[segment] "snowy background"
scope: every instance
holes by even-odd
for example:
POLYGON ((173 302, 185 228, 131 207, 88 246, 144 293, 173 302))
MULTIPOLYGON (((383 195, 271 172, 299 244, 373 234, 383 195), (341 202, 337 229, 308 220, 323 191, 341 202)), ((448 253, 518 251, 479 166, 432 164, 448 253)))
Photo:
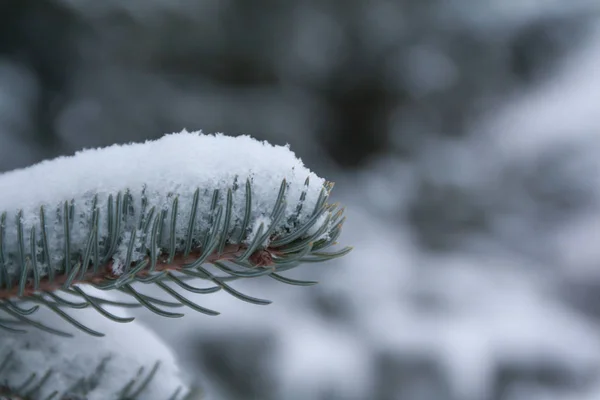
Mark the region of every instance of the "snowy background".
POLYGON ((85 148, 152 138, 183 129, 249 135, 278 144, 288 143, 312 170, 337 183, 334 198, 347 205, 348 222, 341 242, 355 246, 354 253, 339 261, 302 268, 291 275, 322 281, 317 287, 297 288, 259 279, 237 285, 248 293, 275 300, 269 307, 249 305, 224 294, 205 295, 200 304, 223 312, 216 319, 191 312, 182 320, 164 320, 142 312, 139 316, 172 346, 185 369, 203 385, 212 400, 600 400, 600 94, 600 2, 596 0, 322 0, 318 1, 228 0, 5 0, 0 3, 0 171, 85 148))

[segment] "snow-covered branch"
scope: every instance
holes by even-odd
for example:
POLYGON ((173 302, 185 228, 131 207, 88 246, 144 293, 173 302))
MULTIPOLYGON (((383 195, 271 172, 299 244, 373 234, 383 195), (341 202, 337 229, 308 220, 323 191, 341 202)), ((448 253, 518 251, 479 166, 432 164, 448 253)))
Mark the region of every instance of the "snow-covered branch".
POLYGON ((64 157, 0 175, 0 308, 8 317, 0 319, 0 328, 20 331, 24 323, 58 334, 65 334, 61 330, 38 323, 18 301, 26 300, 46 307, 64 316, 65 320, 92 335, 103 335, 64 313, 63 308, 91 307, 116 322, 130 322, 105 311, 106 302, 86 292, 88 284, 103 290, 115 290, 128 295, 133 301, 125 306, 143 306, 158 314, 169 317, 184 315, 164 309, 185 305, 209 315, 219 314, 187 300, 180 292, 207 293, 223 290, 243 300, 258 304, 270 303, 241 293, 229 285, 232 280, 265 275, 288 284, 307 285, 315 283, 289 279, 279 273, 305 262, 320 262, 346 254, 349 248, 330 253, 322 251, 336 243, 343 223, 343 209, 327 202, 332 185, 308 170, 288 147, 275 146, 244 136, 205 135, 183 131, 154 141, 82 151, 70 157, 64 157), (145 295, 133 286, 139 282, 156 285, 174 300, 166 301, 145 295), (207 287, 192 286, 188 280, 199 278, 211 284, 207 287), (77 305, 60 297, 60 291, 79 298, 77 305), (219 273, 204 267, 210 263, 219 273))
MULTIPOLYGON (((188 378, 179 370, 173 353, 154 333, 138 322, 126 325, 116 324, 107 319, 98 318, 93 310, 89 309, 78 312, 78 320, 86 324, 101 325, 107 337, 97 338, 72 328, 73 338, 66 340, 62 337, 38 330, 31 330, 26 333, 3 333, 0 342, 0 398, 31 400, 38 399, 55 399, 118 400, 131 399, 164 400, 168 399, 183 400, 191 391, 186 382, 188 378)), ((46 309, 38 311, 38 319, 44 323, 50 324, 60 322, 60 317, 46 309)), ((107 295, 94 290, 94 295, 103 296, 107 295)))

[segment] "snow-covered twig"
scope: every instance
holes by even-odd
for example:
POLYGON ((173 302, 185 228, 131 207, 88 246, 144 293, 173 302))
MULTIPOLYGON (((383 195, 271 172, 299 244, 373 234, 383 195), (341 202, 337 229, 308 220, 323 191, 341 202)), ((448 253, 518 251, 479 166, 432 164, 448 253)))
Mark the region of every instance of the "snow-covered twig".
POLYGON ((344 221, 343 210, 327 202, 332 185, 308 170, 287 147, 275 146, 244 136, 205 135, 183 131, 154 141, 85 151, 0 175, 0 311, 6 315, 0 319, 0 329, 19 332, 27 324, 61 336, 69 334, 37 321, 34 316, 40 305, 50 309, 72 325, 96 337, 103 334, 81 323, 64 309, 90 308, 117 322, 128 322, 132 319, 119 317, 105 310, 107 305, 130 307, 143 306, 162 316, 180 318, 183 314, 164 309, 184 305, 212 316, 218 313, 191 302, 179 292, 208 293, 223 290, 245 301, 262 305, 270 302, 240 293, 229 284, 232 280, 264 276, 292 285, 309 285, 314 283, 287 278, 279 273, 303 263, 324 261, 347 254, 350 248, 328 253, 323 251, 335 244, 344 221), (109 301, 89 293, 86 288, 90 285, 102 290, 113 290, 130 295, 131 303, 109 301), (143 294, 134 286, 138 283, 156 285, 174 299, 166 301, 143 294), (198 287, 188 282, 197 278, 210 282, 210 287, 198 287), (204 267, 208 262, 223 273, 217 274, 204 267), (76 301, 64 299, 65 294, 77 297, 76 301), (34 303, 32 307, 23 306, 22 301, 34 303))
MULTIPOLYGON (((72 329, 74 337, 66 341, 62 337, 38 330, 31 330, 26 333, 3 333, 0 343, 0 398, 27 400, 67 400, 85 399, 90 400, 129 400, 134 399, 157 400, 185 400, 194 391, 189 388, 185 377, 178 367, 173 353, 153 332, 137 322, 127 325, 115 324, 107 319, 98 319, 92 308, 78 312, 78 319, 83 323, 100 324, 106 333, 105 338, 96 338, 81 331, 72 329)), ((61 318, 47 309, 41 309, 37 318, 47 324, 55 323, 61 318)), ((100 293, 92 289, 94 295, 105 297, 107 293, 100 293)))

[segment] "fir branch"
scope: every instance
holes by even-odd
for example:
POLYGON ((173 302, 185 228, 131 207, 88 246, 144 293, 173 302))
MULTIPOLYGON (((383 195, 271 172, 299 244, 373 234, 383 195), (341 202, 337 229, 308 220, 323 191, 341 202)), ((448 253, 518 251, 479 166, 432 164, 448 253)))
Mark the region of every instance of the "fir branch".
POLYGON ((107 306, 144 307, 163 317, 177 318, 184 315, 167 309, 185 306, 208 315, 219 314, 193 302, 180 292, 211 293, 222 290, 244 301, 261 305, 271 303, 242 293, 230 286, 232 281, 263 276, 291 285, 311 285, 317 282, 290 279, 280 274, 303 263, 321 262, 345 255, 351 248, 325 252, 338 240, 344 220, 342 208, 327 202, 333 185, 312 173, 286 148, 272 146, 244 137, 210 136, 184 132, 153 142, 88 151, 0 176, 0 191, 7 196, 0 201, 0 262, 0 311, 6 315, 0 319, 0 328, 12 332, 31 326, 58 335, 69 336, 68 332, 48 326, 36 320, 35 315, 40 307, 51 310, 71 325, 96 337, 103 334, 80 322, 66 310, 89 308, 116 322, 130 322, 132 318, 119 317, 106 310, 107 306), (46 176, 68 186, 49 193, 30 184, 31 199, 20 186, 46 176), (90 287, 127 294, 131 302, 107 300, 89 293, 90 287), (167 301, 150 296, 139 290, 140 284, 157 287, 172 299, 167 301), (197 287, 189 282, 198 278, 212 285, 208 287, 197 287))
MULTIPOLYGON (((100 361, 92 375, 80 378, 77 382, 65 391, 54 390, 40 398, 40 394, 46 386, 51 386, 55 371, 48 369, 39 379, 36 373, 31 373, 22 383, 15 385, 7 381, 0 383, 0 399, 17 400, 85 400, 90 393, 99 384, 98 377, 102 375, 110 358, 106 357, 100 361)), ((151 382, 159 377, 160 362, 158 360, 147 373, 145 367, 140 367, 130 380, 112 395, 110 399, 119 400, 132 400, 141 399, 151 382)), ((198 398, 197 390, 190 390, 186 393, 183 387, 178 387, 167 400, 192 400, 193 397, 198 398)), ((14 352, 8 352, 0 363, 0 376, 5 369, 9 369, 13 360, 14 352)))
MULTIPOLYGON (((32 329, 25 333, 3 333, 0 342, 0 398, 31 400, 130 400, 134 399, 155 400, 199 400, 196 385, 190 386, 187 375, 178 366, 175 357, 167 345, 149 329, 139 322, 126 325, 113 323, 110 319, 100 318, 91 307, 78 312, 78 321, 85 325, 93 323, 107 333, 105 338, 97 338, 75 329, 73 339, 67 340, 51 333, 32 329)), ((61 318, 47 308, 42 308, 36 316, 45 326, 55 323, 61 318)), ((92 294, 99 295, 97 289, 89 289, 92 294)))

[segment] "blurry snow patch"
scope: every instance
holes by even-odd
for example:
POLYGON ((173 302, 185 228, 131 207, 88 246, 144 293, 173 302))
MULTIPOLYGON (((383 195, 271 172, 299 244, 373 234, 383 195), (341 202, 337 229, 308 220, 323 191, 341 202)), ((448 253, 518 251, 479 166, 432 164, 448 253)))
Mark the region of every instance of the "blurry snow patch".
POLYGON ((274 369, 280 372, 277 381, 281 384, 277 398, 291 400, 332 398, 352 400, 368 399, 371 389, 370 378, 372 357, 369 349, 365 346, 361 337, 344 329, 336 324, 329 324, 310 315, 306 314, 300 319, 296 313, 289 316, 286 321, 280 319, 277 333, 279 350, 273 365, 274 369))
POLYGON ((600 341, 595 334, 596 326, 586 321, 544 294, 542 282, 523 271, 519 260, 486 256, 479 257, 468 254, 445 255, 441 257, 424 256, 419 262, 419 269, 411 283, 411 289, 400 294, 405 300, 395 304, 389 300, 384 304, 383 300, 364 317, 371 340, 383 349, 395 349, 401 354, 433 354, 445 368, 445 373, 457 399, 477 399, 486 398, 496 383, 496 370, 500 364, 519 365, 544 360, 560 366, 576 376, 587 374, 600 366, 600 341))
POLYGON ((596 105, 600 103, 600 77, 597 73, 597 68, 600 61, 600 26, 598 26, 585 46, 579 51, 564 60, 560 72, 527 93, 520 93, 501 110, 495 112, 485 123, 488 127, 480 129, 487 133, 485 140, 492 140, 494 145, 503 156, 509 159, 525 159, 536 156, 550 147, 566 145, 581 141, 597 141, 600 137, 597 133, 600 128, 600 118, 596 105))
MULTIPOLYGON (((155 334, 140 323, 119 324, 102 316, 90 308, 73 312, 72 316, 85 325, 105 333, 105 337, 95 337, 66 325, 62 318, 42 307, 35 315, 35 319, 43 323, 61 330, 65 329, 74 334, 74 338, 66 338, 32 328, 25 334, 18 333, 14 334, 4 332, 0 344, 0 359, 4 359, 9 352, 13 353, 11 366, 2 372, 2 381, 18 388, 34 372, 40 379, 50 369, 54 370, 52 376, 39 392, 40 398, 45 398, 55 390, 63 392, 74 386, 81 379, 89 379, 91 389, 87 399, 92 400, 105 400, 116 399, 118 394, 136 375, 140 368, 144 367, 144 374, 133 387, 138 387, 157 361, 161 363, 156 376, 141 394, 144 399, 153 400, 163 400, 173 395, 180 386, 183 394, 188 389, 171 350, 155 334)), ((85 287, 85 291, 96 296, 106 297, 105 293, 85 287)), ((124 316, 123 310, 119 309, 115 314, 124 316)), ((115 312, 115 307, 108 307, 109 312, 115 312)))
POLYGON ((551 255, 553 265, 561 265, 567 274, 581 275, 594 274, 600 255, 597 244, 600 222, 597 217, 600 213, 600 116, 596 105, 600 103, 600 78, 597 73, 597 67, 600 62, 600 24, 583 47, 564 60, 559 72, 530 92, 517 94, 514 99, 484 122, 485 126, 473 130, 486 133, 471 141, 481 147, 488 147, 487 159, 496 163, 498 174, 510 167, 523 178, 519 189, 508 182, 498 181, 498 186, 504 186, 504 193, 510 195, 504 201, 521 212, 497 219, 497 227, 513 237, 520 236, 523 243, 545 243, 544 251, 551 255), (548 225, 550 215, 544 215, 544 207, 555 207, 563 215, 567 215, 571 206, 579 207, 578 212, 560 220, 560 225, 548 225))
POLYGON ((600 273, 598 266, 600 259, 600 212, 594 213, 587 213, 565 225, 562 229, 554 234, 552 238, 553 245, 556 250, 557 262, 564 267, 564 272, 569 275, 582 279, 589 278, 596 278, 600 277, 600 273))

